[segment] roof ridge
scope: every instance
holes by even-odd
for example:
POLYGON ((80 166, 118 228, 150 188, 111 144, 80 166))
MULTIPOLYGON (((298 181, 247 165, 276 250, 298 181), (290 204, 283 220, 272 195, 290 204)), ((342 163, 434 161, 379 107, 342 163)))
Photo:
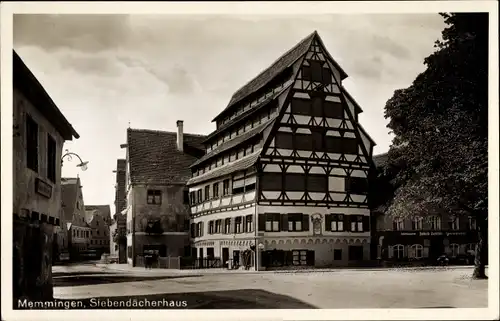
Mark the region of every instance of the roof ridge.
MULTIPOLYGON (((281 55, 259 73, 235 91, 231 97, 231 98, 225 109, 218 114, 212 121, 216 120, 219 116, 229 108, 233 106, 243 99, 243 98, 248 96, 248 94, 243 96, 238 99, 234 99, 240 92, 262 76, 267 72, 281 60, 285 58, 295 50, 299 48, 302 45, 309 41, 313 41, 314 37, 319 36, 316 30, 307 36, 303 38, 293 46, 281 55)), ((304 55, 302 53, 298 58, 293 61, 295 61, 304 55)))
MULTIPOLYGON (((153 129, 149 129, 131 128, 127 128, 128 131, 143 132, 157 133, 164 134, 177 134, 177 132, 175 131, 157 130, 153 129)), ((200 137, 205 137, 208 135, 203 134, 187 133, 183 133, 184 136, 189 135, 189 136, 200 137)))

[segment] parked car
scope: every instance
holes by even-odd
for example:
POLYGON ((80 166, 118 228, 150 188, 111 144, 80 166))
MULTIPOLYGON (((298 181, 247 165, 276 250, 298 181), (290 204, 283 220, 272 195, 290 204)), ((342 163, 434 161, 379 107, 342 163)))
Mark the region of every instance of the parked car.
POLYGON ((449 259, 447 255, 442 255, 437 258, 437 260, 438 264, 442 266, 446 266, 448 265, 450 260, 449 259))

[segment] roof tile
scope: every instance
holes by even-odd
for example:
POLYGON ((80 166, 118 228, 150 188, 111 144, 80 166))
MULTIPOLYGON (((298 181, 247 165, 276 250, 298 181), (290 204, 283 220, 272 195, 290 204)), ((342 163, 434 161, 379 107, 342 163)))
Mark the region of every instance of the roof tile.
POLYGON ((131 183, 169 184, 184 183, 191 177, 190 165, 204 154, 204 147, 202 143, 206 139, 206 135, 184 134, 184 151, 180 152, 177 147, 177 133, 171 132, 128 128, 127 133, 128 152, 131 183))

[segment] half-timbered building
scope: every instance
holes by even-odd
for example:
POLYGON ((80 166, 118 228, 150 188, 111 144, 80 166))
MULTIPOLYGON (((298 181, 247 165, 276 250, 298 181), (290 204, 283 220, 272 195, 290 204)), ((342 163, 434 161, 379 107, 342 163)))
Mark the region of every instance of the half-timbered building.
POLYGON ((357 121, 362 110, 341 83, 348 76, 329 54, 316 31, 300 42, 233 95, 228 105, 214 120, 217 129, 205 139, 206 154, 192 165, 192 178, 188 181, 192 214, 191 227, 192 243, 198 257, 212 258, 241 265, 248 263, 254 266, 254 256, 248 259, 242 255, 250 250, 258 253, 257 265, 261 267, 308 266, 346 266, 370 259, 370 212, 367 199, 368 185, 367 177, 372 166, 373 141, 357 121))

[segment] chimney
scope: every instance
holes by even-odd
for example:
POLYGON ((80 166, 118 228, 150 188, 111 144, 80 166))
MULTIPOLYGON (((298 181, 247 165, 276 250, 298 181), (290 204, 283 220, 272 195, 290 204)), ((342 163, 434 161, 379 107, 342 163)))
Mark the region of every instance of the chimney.
POLYGON ((178 150, 182 152, 183 150, 183 122, 182 120, 178 120, 177 123, 177 144, 178 150))

